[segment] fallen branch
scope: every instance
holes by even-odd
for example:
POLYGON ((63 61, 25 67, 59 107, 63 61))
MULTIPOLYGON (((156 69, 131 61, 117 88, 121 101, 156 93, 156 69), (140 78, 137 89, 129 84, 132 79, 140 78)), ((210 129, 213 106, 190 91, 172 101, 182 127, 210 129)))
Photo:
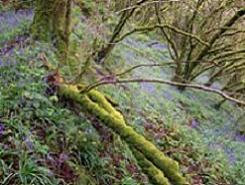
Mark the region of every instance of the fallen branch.
POLYGON ((123 115, 114 108, 107 100, 103 94, 96 90, 92 90, 84 94, 80 91, 84 88, 82 84, 80 85, 76 85, 60 84, 58 87, 58 91, 59 95, 79 104, 81 107, 81 111, 86 112, 94 116, 111 129, 123 139, 128 145, 132 150, 137 150, 136 157, 139 161, 139 164, 148 175, 154 181, 156 185, 169 185, 168 180, 174 185, 187 185, 189 184, 186 180, 181 174, 178 162, 174 160, 167 156, 157 148, 154 144, 149 141, 143 136, 137 133, 132 127, 128 125, 124 119, 123 115))

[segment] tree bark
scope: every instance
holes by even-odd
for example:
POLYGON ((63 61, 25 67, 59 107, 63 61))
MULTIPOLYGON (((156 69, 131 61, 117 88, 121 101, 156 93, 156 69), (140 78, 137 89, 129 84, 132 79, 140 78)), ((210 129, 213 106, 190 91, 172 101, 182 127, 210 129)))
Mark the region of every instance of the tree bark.
POLYGON ((37 0, 35 6, 35 13, 32 25, 31 27, 31 31, 34 39, 40 41, 49 42, 53 44, 57 50, 57 57, 63 61, 67 60, 66 59, 69 45, 70 25, 71 0, 37 0))

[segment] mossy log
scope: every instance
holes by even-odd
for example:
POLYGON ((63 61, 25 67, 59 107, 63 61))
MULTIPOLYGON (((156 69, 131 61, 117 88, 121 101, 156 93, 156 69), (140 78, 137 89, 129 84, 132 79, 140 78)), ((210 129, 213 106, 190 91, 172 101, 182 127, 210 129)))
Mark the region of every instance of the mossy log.
POLYGON ((63 84, 59 86, 59 94, 76 102, 80 104, 83 110, 82 111, 86 112, 95 116, 116 133, 132 148, 137 150, 144 155, 145 159, 155 165, 155 167, 162 171, 163 173, 169 180, 173 185, 187 185, 188 183, 179 171, 179 167, 177 162, 166 156, 153 144, 144 137, 136 132, 133 128, 127 125, 122 115, 108 102, 103 94, 95 90, 91 90, 85 94, 81 93, 82 88, 83 90, 83 85, 75 86, 77 85, 69 85, 63 84))
POLYGON ((170 185, 170 184, 169 180, 165 177, 162 171, 157 168, 154 164, 145 158, 145 156, 140 152, 138 150, 132 149, 133 152, 138 164, 141 168, 144 173, 147 174, 149 179, 152 184, 157 185, 170 185))

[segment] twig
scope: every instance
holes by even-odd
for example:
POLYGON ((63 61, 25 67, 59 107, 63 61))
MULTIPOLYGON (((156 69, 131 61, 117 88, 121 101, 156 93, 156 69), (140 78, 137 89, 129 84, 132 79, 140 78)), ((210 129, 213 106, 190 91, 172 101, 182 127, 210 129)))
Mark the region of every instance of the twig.
POLYGON ((145 67, 159 67, 173 64, 175 63, 171 62, 166 62, 168 63, 160 64, 143 64, 137 65, 125 70, 126 71, 124 71, 120 73, 116 74, 117 77, 122 76, 138 68, 145 67))
POLYGON ((117 12, 114 13, 118 14, 122 12, 136 8, 138 8, 153 4, 158 3, 167 3, 174 2, 178 2, 181 0, 159 0, 155 1, 147 2, 146 3, 139 5, 135 5, 121 9, 122 10, 118 10, 117 12))

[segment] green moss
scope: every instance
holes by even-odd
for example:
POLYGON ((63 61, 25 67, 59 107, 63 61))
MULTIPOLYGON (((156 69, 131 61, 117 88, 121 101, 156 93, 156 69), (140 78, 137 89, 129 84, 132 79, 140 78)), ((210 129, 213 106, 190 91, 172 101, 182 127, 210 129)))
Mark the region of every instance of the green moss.
POLYGON ((146 159, 142 153, 134 149, 132 149, 133 152, 135 157, 137 160, 139 165, 145 174, 147 174, 148 177, 151 183, 155 185, 170 185, 170 183, 168 179, 166 178, 162 172, 162 171, 155 167, 155 165, 150 162, 150 161, 146 159))
POLYGON ((98 104, 110 114, 112 115, 110 116, 116 117, 122 121, 123 123, 124 121, 124 119, 121 113, 116 110, 108 101, 105 97, 104 95, 99 92, 95 90, 91 90, 93 91, 88 92, 88 94, 87 94, 91 100, 97 103, 98 104))
POLYGON ((116 115, 112 114, 117 110, 111 111, 111 105, 108 107, 109 102, 104 98, 102 94, 97 91, 93 91, 88 94, 80 94, 79 89, 74 85, 61 85, 59 91, 60 94, 73 100, 77 102, 82 106, 83 110, 95 116, 103 122, 106 126, 110 128, 120 136, 124 140, 125 140, 130 147, 135 149, 142 153, 146 159, 154 164, 157 168, 161 170, 170 181, 172 183, 175 185, 183 185, 188 184, 185 179, 180 173, 178 163, 170 158, 164 155, 162 152, 158 150, 156 146, 146 139, 141 135, 134 131, 132 127, 126 125, 124 120, 116 114, 116 115))

